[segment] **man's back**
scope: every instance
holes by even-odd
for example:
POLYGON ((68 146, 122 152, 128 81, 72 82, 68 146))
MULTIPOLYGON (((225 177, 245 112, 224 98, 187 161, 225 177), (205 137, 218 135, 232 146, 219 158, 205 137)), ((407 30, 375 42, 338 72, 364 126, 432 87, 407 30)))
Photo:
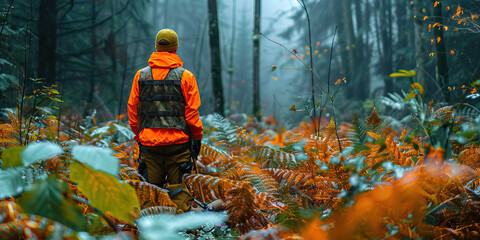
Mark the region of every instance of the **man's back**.
POLYGON ((178 38, 175 32, 169 29, 163 29, 157 34, 155 45, 157 51, 150 56, 147 67, 137 72, 134 79, 128 103, 128 109, 129 123, 134 133, 136 133, 135 140, 139 142, 141 151, 139 162, 146 171, 139 170, 148 182, 169 190, 170 197, 179 210, 186 211, 190 209, 188 202, 192 200, 189 192, 182 180, 183 175, 191 172, 193 166, 191 150, 198 154, 200 150, 203 127, 199 117, 198 109, 201 105, 199 92, 195 77, 191 72, 182 68, 183 62, 176 53, 178 45, 178 38))
MULTIPOLYGON (((200 97, 195 77, 190 71, 185 70, 181 79, 181 88, 185 102, 185 119, 193 136, 193 140, 200 140, 202 137, 202 132, 203 128, 202 123, 199 119, 198 107, 200 106, 200 97)), ((188 134, 181 130, 173 128, 164 128, 160 129, 152 128, 145 128, 140 131, 137 136, 140 143, 146 146, 158 146, 165 145, 180 144, 188 142, 189 138, 188 134)), ((148 63, 152 70, 152 78, 156 81, 162 81, 167 75, 172 68, 182 67, 183 63, 179 56, 173 53, 165 52, 153 52, 148 63)), ((138 82, 140 77, 140 70, 135 76, 128 104, 129 116, 129 122, 133 131, 137 133, 138 127, 138 113, 139 95, 140 95, 138 82)))

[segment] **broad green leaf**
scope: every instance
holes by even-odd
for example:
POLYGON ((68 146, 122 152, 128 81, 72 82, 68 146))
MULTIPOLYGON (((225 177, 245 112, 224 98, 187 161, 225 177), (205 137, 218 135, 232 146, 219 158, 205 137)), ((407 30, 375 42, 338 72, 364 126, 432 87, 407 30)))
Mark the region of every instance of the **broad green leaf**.
POLYGON ((174 240, 179 239, 185 239, 178 234, 179 231, 193 229, 207 225, 213 225, 224 222, 226 216, 225 214, 209 212, 190 212, 184 214, 176 215, 164 214, 142 217, 136 221, 139 227, 140 233, 140 239, 145 240, 152 240, 159 239, 159 235, 164 239, 170 239, 174 240))
POLYGON ((12 167, 22 166, 21 152, 26 147, 22 146, 14 146, 6 149, 2 152, 2 169, 4 169, 12 167))
POLYGON ((73 147, 72 152, 73 157, 77 160, 88 165, 96 170, 102 171, 109 174, 114 176, 118 176, 118 174, 120 167, 119 159, 112 155, 114 150, 92 146, 80 145, 82 146, 77 146, 73 147))
POLYGON ((24 184, 19 174, 18 168, 10 168, 6 170, 0 170, 0 199, 17 195, 23 191, 24 184))
POLYGON ((89 200, 92 206, 98 209, 104 213, 108 212, 117 218, 130 222, 132 222, 131 212, 135 210, 135 208, 139 208, 139 204, 135 190, 128 184, 121 182, 113 176, 100 171, 96 171, 87 165, 77 162, 73 162, 70 166, 70 179, 78 184, 78 188, 89 200))
POLYGON ((80 209, 75 203, 72 198, 72 195, 66 183, 59 181, 54 177, 50 177, 50 178, 29 186, 26 192, 24 192, 18 202, 24 211, 24 212, 41 216, 54 220, 76 231, 86 231, 88 224, 80 209))
POLYGON ((46 160, 52 157, 60 154, 64 152, 63 151, 62 148, 58 145, 53 143, 47 142, 41 142, 37 143, 34 143, 30 144, 22 151, 21 155, 21 159, 23 163, 24 166, 28 166, 37 163, 37 162, 46 160))

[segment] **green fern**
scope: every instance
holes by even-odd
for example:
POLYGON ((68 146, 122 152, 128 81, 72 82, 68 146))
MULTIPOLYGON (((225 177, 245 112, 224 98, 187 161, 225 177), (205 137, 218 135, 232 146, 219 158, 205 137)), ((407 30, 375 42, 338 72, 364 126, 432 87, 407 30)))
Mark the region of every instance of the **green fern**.
POLYGON ((297 164, 297 159, 293 153, 289 153, 279 150, 273 148, 268 146, 255 146, 248 148, 249 155, 255 158, 255 162, 260 163, 262 168, 286 168, 294 166, 297 164))
POLYGON ((352 132, 350 132, 349 136, 351 141, 353 142, 355 146, 353 147, 358 148, 364 146, 366 142, 366 138, 367 134, 366 135, 366 130, 365 126, 363 126, 358 119, 358 117, 356 113, 354 115, 354 119, 352 122, 352 132))

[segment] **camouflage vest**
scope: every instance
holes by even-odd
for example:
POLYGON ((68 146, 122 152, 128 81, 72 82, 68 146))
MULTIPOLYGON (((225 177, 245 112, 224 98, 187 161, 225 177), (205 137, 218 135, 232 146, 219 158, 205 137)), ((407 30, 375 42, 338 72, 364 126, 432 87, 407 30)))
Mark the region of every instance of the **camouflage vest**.
POLYGON ((184 131, 187 135, 191 136, 191 132, 187 125, 185 118, 185 108, 186 104, 181 87, 181 80, 185 69, 180 67, 171 69, 165 78, 161 80, 154 80, 151 67, 149 66, 140 70, 140 74, 138 82, 139 88, 139 102, 137 110, 138 118, 138 133, 145 128, 169 128, 178 129, 184 131))

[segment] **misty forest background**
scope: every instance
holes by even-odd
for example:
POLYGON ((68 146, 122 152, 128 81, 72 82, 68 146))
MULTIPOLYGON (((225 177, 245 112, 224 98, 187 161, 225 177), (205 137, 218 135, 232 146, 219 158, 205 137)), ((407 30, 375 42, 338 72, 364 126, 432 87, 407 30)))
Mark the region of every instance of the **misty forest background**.
POLYGON ((480 2, 476 0, 197 0, 0 0, 0 237, 10 239, 94 239, 99 235, 125 239, 182 239, 186 237, 193 239, 402 239, 478 239, 480 226, 480 56, 480 2), (197 79, 202 102, 200 112, 204 127, 202 145, 194 172, 183 177, 190 194, 202 203, 217 201, 220 213, 179 214, 165 189, 147 182, 137 169, 140 150, 128 125, 126 109, 132 81, 137 70, 144 67, 155 48, 154 40, 157 32, 164 28, 175 29, 180 39, 178 54, 197 79))
POLYGON ((335 97, 339 121, 351 121, 354 112, 365 118, 375 106, 383 114, 397 114, 392 110, 379 106, 379 98, 390 93, 410 92, 409 80, 390 78, 390 74, 401 69, 418 71, 417 80, 425 89, 425 101, 446 102, 475 101, 465 98, 471 91, 467 89, 479 78, 480 31, 475 14, 479 8, 475 1, 439 1, 440 6, 434 9, 432 1, 352 0, 332 1, 260 0, 254 1, 189 1, 185 0, 93 1, 82 0, 56 1, 3 0, 2 5, 1 47, 0 108, 15 108, 19 95, 30 95, 42 85, 56 84, 64 102, 61 107, 65 114, 87 116, 95 109, 101 122, 121 116, 125 121, 126 104, 134 74, 147 63, 150 54, 154 51, 154 39, 158 29, 171 28, 178 32, 180 40, 179 55, 190 70, 196 75, 202 99, 200 113, 204 115, 214 112, 229 115, 241 113, 267 117, 272 115, 291 128, 307 116, 287 110, 294 104, 306 106, 313 96, 316 101, 329 101, 325 96, 330 59, 331 43, 337 25, 338 31, 334 45, 329 82, 333 86, 338 79, 344 80, 335 97), (314 79, 299 59, 314 67, 319 77, 314 79), (273 41, 283 44, 288 50, 298 52, 295 56, 273 41), (455 17, 458 5, 462 8, 462 16, 455 17), (259 47, 257 55, 254 47, 257 42, 259 47), (462 22, 458 22, 464 15, 468 17, 462 22), (260 15, 255 19, 255 10, 260 15))

